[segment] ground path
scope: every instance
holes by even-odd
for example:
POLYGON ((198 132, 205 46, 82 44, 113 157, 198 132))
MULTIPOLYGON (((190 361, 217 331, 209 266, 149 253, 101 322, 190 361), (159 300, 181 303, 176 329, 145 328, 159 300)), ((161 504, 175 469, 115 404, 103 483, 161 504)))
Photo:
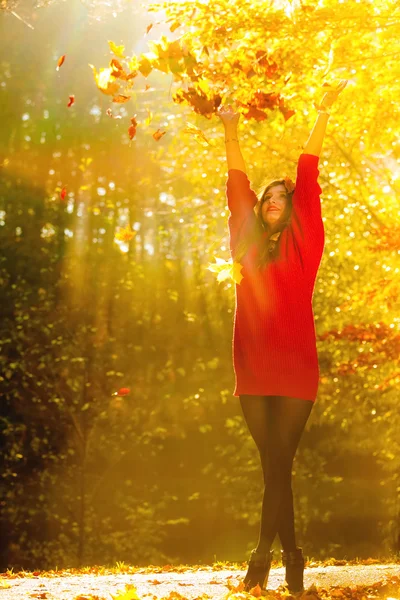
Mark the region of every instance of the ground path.
MULTIPOLYGON (((162 568, 154 567, 154 573, 149 572, 149 568, 139 569, 133 574, 121 573, 105 575, 87 574, 69 575, 65 570, 61 576, 35 576, 31 574, 22 578, 7 578, 4 573, 1 577, 2 584, 10 584, 9 588, 0 587, 0 600, 24 600, 35 598, 42 598, 48 600, 72 600, 81 595, 83 600, 85 595, 91 595, 110 600, 121 591, 125 589, 125 584, 134 584, 140 599, 167 597, 171 591, 177 592, 183 596, 192 599, 202 596, 212 598, 221 598, 229 591, 228 584, 235 587, 245 576, 246 569, 219 569, 195 565, 197 569, 165 572, 162 568)), ((304 575, 304 584, 306 588, 312 585, 328 590, 334 586, 349 587, 373 584, 380 581, 388 581, 394 576, 400 577, 400 564, 373 564, 367 565, 322 566, 306 567, 304 575)), ((271 568, 268 584, 268 590, 277 590, 284 582, 284 566, 271 568)), ((399 584, 399 594, 395 597, 400 600, 400 581, 399 584)))

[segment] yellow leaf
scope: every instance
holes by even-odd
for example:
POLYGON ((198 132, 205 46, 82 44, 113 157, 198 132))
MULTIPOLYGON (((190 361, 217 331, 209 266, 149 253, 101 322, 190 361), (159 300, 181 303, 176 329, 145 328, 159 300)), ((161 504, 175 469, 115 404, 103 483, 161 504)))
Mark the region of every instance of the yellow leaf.
POLYGON ((101 68, 99 74, 93 65, 89 64, 90 67, 92 68, 96 83, 99 90, 106 94, 115 96, 118 92, 120 86, 119 82, 116 82, 114 77, 111 75, 112 71, 110 68, 101 68))
POLYGON ((232 279, 238 284, 240 284, 242 279, 243 279, 243 275, 241 275, 241 271, 243 267, 239 262, 234 261, 232 269, 232 279))
POLYGON ((217 257, 214 257, 216 263, 209 263, 207 269, 213 272, 218 272, 217 279, 220 282, 225 280, 231 278, 235 283, 240 284, 243 277, 241 274, 241 269, 244 267, 239 262, 235 261, 226 261, 217 257))
POLYGON ((108 39, 108 43, 111 51, 112 52, 117 56, 121 58, 125 58, 124 54, 123 53, 125 49, 125 47, 124 45, 116 46, 117 45, 113 42, 109 40, 108 39))
POLYGON ((213 145, 214 145, 214 140, 212 143, 207 139, 205 135, 201 130, 190 123, 187 123, 187 127, 183 130, 183 133, 188 133, 194 136, 197 142, 198 141, 202 146, 213 145))
POLYGON ((145 124, 148 126, 151 122, 153 117, 153 113, 147 108, 146 109, 148 113, 148 117, 145 120, 145 124))

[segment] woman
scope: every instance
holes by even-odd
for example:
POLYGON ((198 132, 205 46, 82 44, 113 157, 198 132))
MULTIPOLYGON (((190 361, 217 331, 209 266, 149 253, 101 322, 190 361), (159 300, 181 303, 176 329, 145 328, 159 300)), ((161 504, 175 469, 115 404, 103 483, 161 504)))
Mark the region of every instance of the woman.
POLYGON ((281 555, 285 570, 286 585, 291 593, 303 591, 304 558, 301 547, 296 546, 292 488, 292 465, 299 442, 317 395, 319 372, 312 302, 315 281, 324 249, 324 229, 321 215, 318 161, 329 116, 327 111, 347 84, 347 80, 342 80, 335 91, 328 92, 324 95, 316 122, 302 154, 298 159, 296 185, 287 177, 274 179, 267 184, 259 200, 251 188, 239 144, 237 127, 240 114, 222 107, 217 113, 224 124, 228 168, 227 197, 230 214, 228 221, 232 259, 242 264, 240 285, 236 285, 236 299, 233 342, 233 356, 236 381, 234 396, 238 396, 246 423, 259 451, 264 479, 264 490, 258 546, 251 551, 244 583, 246 592, 258 584, 263 588, 267 584, 273 553, 270 549, 277 532, 282 546, 281 555))

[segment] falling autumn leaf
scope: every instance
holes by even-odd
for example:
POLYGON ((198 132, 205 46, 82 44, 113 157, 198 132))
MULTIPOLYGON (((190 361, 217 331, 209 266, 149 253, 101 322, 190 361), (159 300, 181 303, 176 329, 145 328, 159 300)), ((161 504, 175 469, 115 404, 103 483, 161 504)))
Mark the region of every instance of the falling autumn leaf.
POLYGON ((101 68, 98 74, 96 68, 91 64, 88 64, 92 69, 98 89, 107 95, 114 95, 118 93, 120 87, 120 83, 112 76, 112 69, 108 68, 101 68))
POLYGON ((171 25, 170 30, 172 32, 173 32, 182 25, 180 24, 182 23, 180 23, 176 21, 171 25))
POLYGON ((153 134, 153 138, 157 141, 159 141, 166 133, 166 131, 161 132, 161 130, 159 129, 154 133, 153 134))
POLYGON ((135 128, 132 124, 128 129, 128 134, 131 141, 135 136, 136 134, 136 126, 135 128))
POLYGON ((111 52, 115 54, 117 56, 121 58, 125 58, 124 54, 122 53, 125 51, 125 47, 124 45, 116 46, 117 45, 113 42, 109 40, 108 41, 108 42, 111 52))
POLYGON ((74 105, 75 100, 75 96, 74 95, 70 95, 69 97, 69 101, 67 105, 69 108, 73 103, 74 105))
POLYGON ((125 228, 121 228, 117 233, 116 231, 115 238, 116 240, 124 242, 128 242, 136 235, 136 231, 132 230, 128 224, 125 228))
POLYGON ((183 133, 187 133, 193 135, 198 142, 203 146, 212 145, 201 130, 190 123, 187 123, 187 127, 183 130, 183 133))
POLYGON ((61 200, 64 200, 66 196, 67 190, 66 192, 66 187, 63 187, 60 193, 60 196, 61 200))
POLYGON ((128 133, 131 141, 136 134, 137 124, 138 126, 138 124, 134 116, 129 120, 131 120, 131 124, 129 128, 128 129, 128 133))
POLYGON ((267 114, 265 112, 258 109, 254 106, 251 106, 248 111, 244 115, 244 117, 248 120, 252 118, 253 118, 258 121, 262 121, 266 119, 267 118, 267 114))
POLYGON ((62 55, 58 60, 56 70, 58 71, 60 67, 61 67, 65 60, 66 55, 62 55))
POLYGON ((145 120, 146 127, 147 126, 149 126, 151 122, 153 117, 153 113, 147 108, 146 109, 148 113, 148 117, 145 120))
POLYGON ((149 58, 144 55, 143 54, 139 63, 139 69, 138 69, 143 76, 146 77, 150 74, 153 69, 152 63, 150 62, 149 58))
POLYGON ((152 87, 148 84, 146 84, 145 89, 146 92, 148 90, 152 87))
POLYGON ((125 396, 129 394, 131 390, 129 389, 131 388, 121 388, 118 390, 119 391, 112 394, 114 396, 125 396))
POLYGON ((231 278, 235 283, 240 284, 243 277, 241 274, 241 269, 244 267, 239 262, 235 261, 226 261, 218 257, 214 257, 216 262, 215 264, 209 262, 208 270, 218 273, 217 280, 220 282, 225 280, 231 278))
POLYGON ((146 34, 148 34, 151 29, 152 29, 153 25, 154 24, 150 24, 147 28, 146 30, 146 34))
POLYGON ((131 96, 120 95, 116 95, 112 100, 113 102, 118 103, 124 103, 130 100, 131 96))
POLYGON ((121 119, 122 117, 123 116, 119 115, 114 116, 112 112, 111 108, 109 108, 106 110, 106 114, 112 118, 117 119, 121 119))

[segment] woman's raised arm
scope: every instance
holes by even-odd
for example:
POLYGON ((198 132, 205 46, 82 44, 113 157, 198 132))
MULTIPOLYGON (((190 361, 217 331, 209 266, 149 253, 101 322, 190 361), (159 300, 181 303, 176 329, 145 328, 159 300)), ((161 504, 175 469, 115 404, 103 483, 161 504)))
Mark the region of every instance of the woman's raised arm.
POLYGON ((217 113, 224 125, 225 129, 225 141, 228 169, 236 169, 246 173, 246 166, 240 149, 238 135, 238 122, 240 117, 240 113, 235 113, 230 105, 228 108, 223 107, 219 109, 217 113))
POLYGON ((303 153, 320 157, 320 155, 328 121, 329 115, 330 113, 326 110, 329 109, 347 84, 347 80, 341 80, 339 84, 333 89, 326 93, 323 98, 321 103, 318 108, 319 112, 318 116, 305 147, 303 153))

